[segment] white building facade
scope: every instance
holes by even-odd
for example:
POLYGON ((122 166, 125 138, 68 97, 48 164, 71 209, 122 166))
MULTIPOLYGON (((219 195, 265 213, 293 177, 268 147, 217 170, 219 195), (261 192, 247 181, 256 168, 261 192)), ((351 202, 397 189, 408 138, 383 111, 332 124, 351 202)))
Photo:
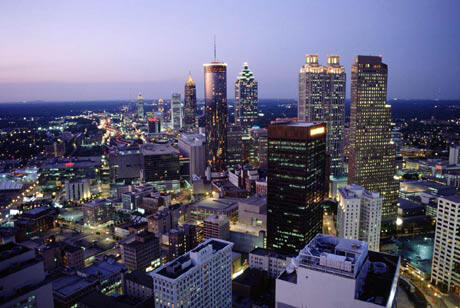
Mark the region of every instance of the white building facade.
POLYGON ((400 261, 399 257, 376 252, 368 251, 367 242, 339 238, 322 234, 318 234, 305 248, 300 251, 298 256, 292 259, 287 267, 276 280, 276 291, 275 307, 280 308, 306 307, 337 308, 376 308, 381 307, 396 308, 396 294, 399 277, 400 261))
POLYGON ((71 201, 79 201, 83 200, 88 199, 91 197, 90 185, 90 180, 88 179, 82 179, 84 180, 76 181, 65 181, 65 196, 66 200, 71 201))
POLYGON ((460 294, 460 205, 460 195, 454 195, 452 196, 438 198, 437 219, 433 255, 431 279, 432 283, 445 292, 450 291, 460 294))
POLYGON ((164 265, 149 274, 153 277, 155 307, 162 308, 181 307, 185 308, 190 307, 217 307, 228 308, 232 307, 232 249, 233 243, 216 239, 209 239, 187 253, 164 265))
POLYGON ((361 186, 352 184, 338 189, 339 203, 337 214, 337 235, 342 238, 366 241, 371 251, 379 251, 381 226, 382 204, 383 199, 379 193, 369 192, 361 186))

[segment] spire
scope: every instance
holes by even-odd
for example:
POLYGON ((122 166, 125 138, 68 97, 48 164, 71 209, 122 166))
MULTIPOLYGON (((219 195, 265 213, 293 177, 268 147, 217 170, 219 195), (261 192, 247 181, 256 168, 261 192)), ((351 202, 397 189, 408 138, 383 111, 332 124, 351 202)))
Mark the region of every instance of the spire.
POLYGON ((216 52, 216 37, 214 34, 214 61, 217 61, 216 52))
POLYGON ((195 85, 195 83, 193 79, 190 71, 189 70, 189 75, 187 79, 186 84, 187 86, 194 85, 195 85))

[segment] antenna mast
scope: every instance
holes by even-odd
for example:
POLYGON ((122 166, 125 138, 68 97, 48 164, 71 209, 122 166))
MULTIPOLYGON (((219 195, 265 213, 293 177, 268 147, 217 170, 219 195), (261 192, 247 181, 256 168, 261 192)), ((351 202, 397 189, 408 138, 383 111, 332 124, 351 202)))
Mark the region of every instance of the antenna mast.
POLYGON ((216 54, 216 35, 214 35, 214 61, 217 61, 216 54))

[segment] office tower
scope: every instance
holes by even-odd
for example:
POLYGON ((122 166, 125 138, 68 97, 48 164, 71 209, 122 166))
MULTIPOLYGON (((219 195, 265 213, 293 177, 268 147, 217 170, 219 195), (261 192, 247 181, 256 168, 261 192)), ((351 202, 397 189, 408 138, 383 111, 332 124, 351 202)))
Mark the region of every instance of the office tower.
POLYGON ((190 159, 190 170, 189 172, 190 176, 196 175, 201 177, 204 176, 205 171, 206 167, 206 137, 201 134, 186 134, 184 133, 179 137, 178 146, 181 155, 190 159))
POLYGON ((112 219, 112 211, 111 202, 105 199, 101 199, 97 200, 94 200, 88 203, 83 204, 82 208, 83 214, 83 218, 84 224, 95 226, 105 223, 112 219))
POLYGON ((70 181, 66 180, 64 185, 65 191, 65 200, 72 201, 78 201, 86 199, 88 199, 91 197, 90 184, 90 180, 88 179, 81 179, 83 180, 74 181, 70 181))
POLYGON ((147 119, 148 123, 148 132, 151 133, 160 133, 161 131, 161 121, 160 117, 151 117, 147 119))
POLYGON ((276 280, 276 307, 288 307, 357 308, 396 307, 396 296, 399 277, 400 257, 368 250, 367 243, 361 241, 338 238, 321 234, 318 234, 307 246, 300 251, 297 257, 293 258, 287 267, 276 280))
POLYGON ((291 124, 280 124, 270 125, 268 129, 268 155, 267 208, 268 212, 267 221, 267 248, 283 254, 295 253, 303 247, 318 233, 322 231, 322 202, 327 197, 328 187, 328 176, 326 150, 326 138, 327 128, 325 124, 299 123, 291 124))
POLYGON ((251 128, 257 124, 258 114, 258 84, 254 77, 253 73, 249 70, 247 62, 243 64, 243 69, 238 76, 235 82, 235 124, 240 125, 243 131, 243 135, 248 135, 251 128))
POLYGON ((228 308, 232 307, 232 249, 233 243, 216 239, 209 239, 189 252, 164 265, 150 273, 153 279, 155 307, 215 307, 228 308))
POLYGON ((217 238, 224 240, 229 240, 229 220, 227 216, 223 215, 212 215, 204 219, 204 227, 203 225, 204 239, 217 238))
POLYGON ((19 307, 54 308, 53 297, 53 293, 51 281, 47 281, 43 261, 36 256, 35 250, 31 249, 12 243, 8 243, 0 246, 0 271, 2 274, 0 280, 0 308, 19 307))
POLYGON ((460 145, 451 145, 449 149, 449 164, 452 165, 460 165, 460 145))
POLYGON ((243 136, 242 144, 243 148, 243 159, 244 163, 247 163, 254 168, 267 168, 267 154, 268 132, 266 128, 253 127, 250 131, 250 137, 243 136))
POLYGON ((232 124, 228 126, 227 131, 227 168, 234 168, 238 165, 242 165, 242 150, 243 152, 242 143, 242 136, 243 132, 241 126, 236 124, 232 124))
POLYGON ((180 166, 179 161, 179 151, 170 145, 168 144, 152 144, 143 144, 141 147, 143 166, 143 178, 145 182, 150 182, 174 180, 180 180, 180 175, 179 170, 180 166))
POLYGON ((145 231, 136 235, 134 240, 129 242, 125 242, 119 246, 121 246, 121 250, 122 260, 129 270, 133 271, 138 270, 144 270, 152 264, 155 260, 160 258, 160 240, 155 234, 145 231))
POLYGON ((363 241, 367 242, 370 250, 375 251, 379 251, 381 225, 382 197, 377 193, 368 192, 364 187, 357 185, 347 185, 347 187, 338 189, 339 200, 339 204, 337 212, 337 231, 339 237, 344 238, 363 241))
POLYGON ((190 73, 185 85, 184 96, 184 125, 186 129, 189 129, 195 127, 195 118, 197 113, 196 90, 195 83, 190 73))
POLYGON ((299 89, 298 120, 304 122, 313 122, 317 121, 327 123, 327 151, 330 156, 330 174, 338 178, 343 175, 344 137, 345 109, 344 101, 345 99, 346 77, 344 69, 340 64, 338 56, 329 56, 327 62, 327 66, 321 66, 318 62, 318 55, 306 54, 306 64, 301 67, 299 75, 299 89))
POLYGON ((432 264, 431 282, 444 292, 453 292, 458 295, 460 294, 460 263, 458 259, 460 255, 460 195, 453 195, 438 198, 437 214, 435 235, 432 264))
POLYGON ((181 97, 179 93, 175 93, 172 95, 171 104, 171 108, 172 128, 175 129, 180 129, 182 126, 182 108, 181 97))
POLYGON ((164 111, 164 101, 161 97, 157 102, 157 111, 163 113, 164 111))
POLYGON ((137 100, 137 115, 139 119, 143 119, 144 117, 144 102, 143 98, 141 94, 139 94, 137 100))
POLYGON ((373 56, 357 56, 352 68, 350 131, 350 147, 348 183, 355 184, 365 187, 368 191, 380 193, 383 197, 382 218, 382 232, 391 232, 394 228, 397 212, 399 183, 394 177, 396 172, 395 157, 395 148, 391 141, 391 106, 386 103, 388 66, 383 63, 381 57, 373 56))
POLYGON ((207 158, 207 163, 213 172, 220 172, 225 171, 226 167, 227 129, 227 93, 226 76, 227 64, 215 61, 204 65, 204 78, 205 110, 207 158))

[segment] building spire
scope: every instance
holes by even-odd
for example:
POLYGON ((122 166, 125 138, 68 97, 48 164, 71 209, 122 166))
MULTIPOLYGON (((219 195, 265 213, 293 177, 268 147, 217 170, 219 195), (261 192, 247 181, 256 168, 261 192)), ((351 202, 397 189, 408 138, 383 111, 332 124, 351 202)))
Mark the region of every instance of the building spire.
POLYGON ((214 35, 214 61, 217 61, 216 52, 216 35, 214 35))

